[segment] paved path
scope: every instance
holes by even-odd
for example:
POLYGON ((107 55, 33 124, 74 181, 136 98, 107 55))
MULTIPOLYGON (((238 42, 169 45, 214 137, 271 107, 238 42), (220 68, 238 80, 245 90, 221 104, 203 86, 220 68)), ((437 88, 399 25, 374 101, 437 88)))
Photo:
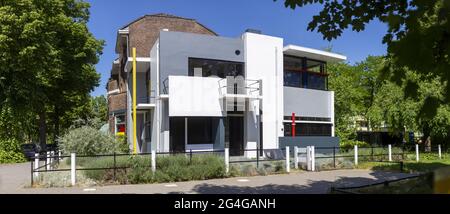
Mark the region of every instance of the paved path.
POLYGON ((31 176, 30 167, 31 167, 29 162, 25 163, 15 164, 0 164, 0 193, 19 191, 23 188, 25 184, 29 184, 30 182, 31 176))
POLYGON ((411 176, 411 174, 380 171, 360 170, 339 170, 316 172, 299 172, 288 174, 278 175, 217 179, 202 181, 196 181, 159 184, 123 185, 99 186, 88 188, 75 187, 73 188, 25 188, 22 186, 28 182, 30 178, 29 171, 29 164, 17 164, 15 165, 0 165, 0 193, 47 193, 51 194, 56 193, 85 193, 89 194, 96 193, 131 194, 135 193, 139 194, 144 193, 201 193, 224 194, 231 194, 248 193, 252 194, 271 193, 327 193, 331 186, 357 186, 361 185, 411 176))

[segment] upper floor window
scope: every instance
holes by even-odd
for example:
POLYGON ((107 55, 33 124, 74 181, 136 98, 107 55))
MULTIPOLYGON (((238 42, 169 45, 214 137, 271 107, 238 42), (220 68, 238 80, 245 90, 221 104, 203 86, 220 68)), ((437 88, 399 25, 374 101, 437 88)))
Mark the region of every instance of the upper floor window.
POLYGON ((327 84, 326 63, 321 61, 304 58, 289 56, 284 55, 284 84, 285 86, 305 88, 314 89, 327 90, 327 84))
POLYGON ((214 77, 226 78, 226 76, 240 76, 244 77, 244 63, 240 62, 225 61, 219 60, 208 59, 194 58, 189 58, 189 68, 188 75, 191 76, 214 77))

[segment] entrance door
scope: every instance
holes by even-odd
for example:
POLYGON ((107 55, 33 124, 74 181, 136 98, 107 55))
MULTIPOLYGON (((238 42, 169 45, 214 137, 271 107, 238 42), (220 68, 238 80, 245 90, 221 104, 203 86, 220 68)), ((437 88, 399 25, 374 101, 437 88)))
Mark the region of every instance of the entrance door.
POLYGON ((244 153, 243 148, 244 150, 244 145, 243 141, 244 135, 244 128, 243 123, 244 121, 242 116, 229 116, 228 119, 229 142, 229 144, 230 156, 242 156, 244 153))

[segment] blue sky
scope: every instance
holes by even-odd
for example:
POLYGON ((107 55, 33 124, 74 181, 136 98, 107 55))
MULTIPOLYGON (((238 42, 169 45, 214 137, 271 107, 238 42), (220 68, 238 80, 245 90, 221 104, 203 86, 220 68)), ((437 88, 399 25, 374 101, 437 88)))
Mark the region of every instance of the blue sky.
POLYGON ((312 48, 321 49, 331 46, 334 52, 346 55, 350 63, 361 61, 369 55, 381 55, 386 53, 386 46, 382 44, 381 40, 387 28, 384 24, 374 21, 367 26, 365 31, 359 33, 348 30, 339 38, 330 42, 323 39, 321 34, 307 31, 307 25, 314 15, 320 11, 320 5, 309 6, 293 10, 284 7, 284 0, 272 1, 274 0, 229 0, 223 1, 207 0, 108 0, 86 0, 91 4, 89 28, 96 38, 105 40, 106 44, 99 62, 96 66, 97 72, 101 73, 101 84, 91 94, 95 96, 106 94, 105 86, 109 77, 112 61, 117 57, 114 51, 115 42, 117 30, 131 21, 145 14, 164 13, 195 19, 222 36, 231 37, 237 37, 248 28, 259 29, 264 34, 283 37, 285 45, 294 44, 312 48))

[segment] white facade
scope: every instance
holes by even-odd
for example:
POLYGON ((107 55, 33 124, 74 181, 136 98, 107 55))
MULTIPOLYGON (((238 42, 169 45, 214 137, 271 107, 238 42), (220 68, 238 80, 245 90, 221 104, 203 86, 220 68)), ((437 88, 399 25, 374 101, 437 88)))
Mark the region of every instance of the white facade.
MULTIPOLYGON (((334 93, 330 91, 301 88, 284 87, 284 54, 302 57, 309 57, 327 61, 335 61, 344 60, 344 56, 291 45, 284 47, 282 38, 253 33, 245 33, 239 38, 234 39, 176 32, 170 32, 164 31, 155 43, 150 53, 150 59, 147 61, 150 75, 143 75, 139 78, 149 78, 149 86, 137 88, 154 92, 153 99, 148 100, 147 108, 138 111, 141 118, 145 115, 145 119, 140 118, 136 121, 151 121, 151 129, 137 128, 137 136, 151 136, 151 142, 142 142, 138 152, 149 152, 154 149, 158 152, 169 152, 177 149, 188 150, 206 150, 221 149, 232 146, 237 137, 242 149, 276 149, 280 147, 279 138, 285 136, 284 123, 290 121, 285 118, 293 113, 302 117, 321 118, 329 118, 329 121, 314 123, 326 123, 332 126, 332 136, 334 136, 334 93), (242 65, 244 73, 242 83, 243 91, 236 93, 230 93, 230 80, 216 76, 201 76, 202 69, 194 66, 195 73, 189 73, 194 59, 214 60, 220 63, 232 62, 238 66, 242 65), (199 122, 203 124, 211 124, 210 136, 189 136, 198 131, 188 123, 195 124, 199 122), (242 103, 243 109, 231 112, 229 99, 242 103), (208 52, 215 52, 209 56, 208 52), (242 134, 242 142, 239 141, 242 134), (199 142, 192 142, 199 139, 199 142)), ((128 122, 127 135, 132 148, 132 104, 131 90, 128 90, 127 109, 128 122)), ((256 156, 256 151, 246 151, 236 155, 256 156)), ((137 81, 141 84, 147 81, 137 81)))

